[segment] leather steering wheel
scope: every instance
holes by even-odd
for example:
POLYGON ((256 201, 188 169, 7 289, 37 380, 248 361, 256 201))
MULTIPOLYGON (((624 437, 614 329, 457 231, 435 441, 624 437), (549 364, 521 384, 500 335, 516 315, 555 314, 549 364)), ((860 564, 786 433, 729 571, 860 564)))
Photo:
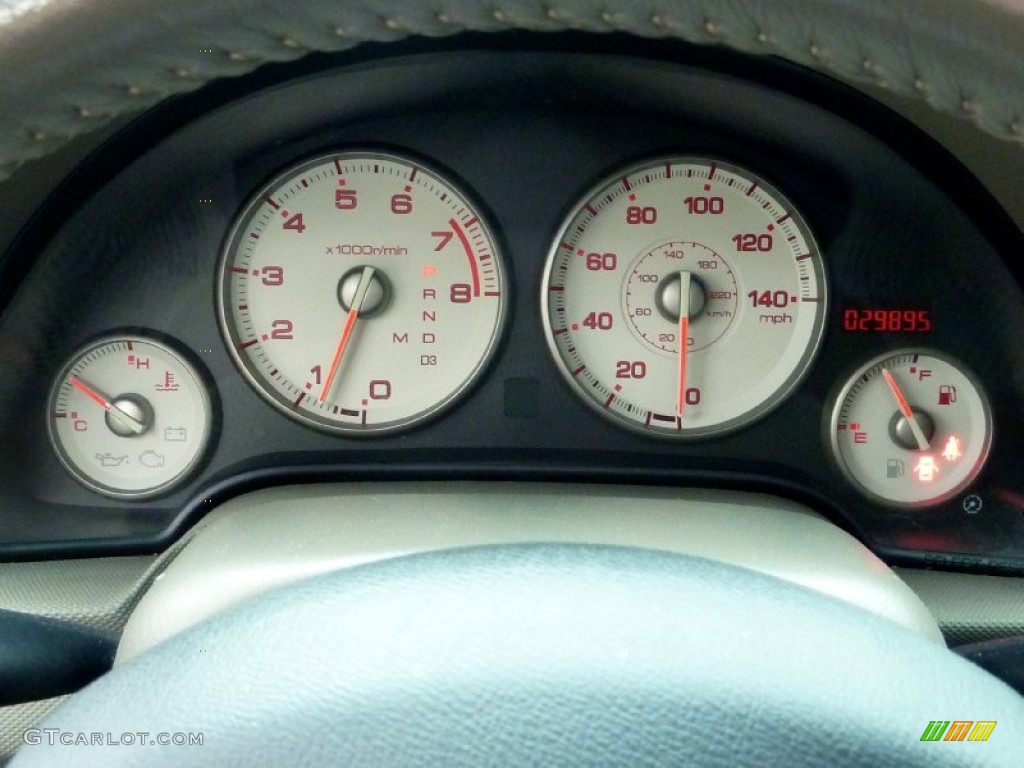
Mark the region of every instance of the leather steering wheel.
POLYGON ((313 51, 339 51, 370 41, 391 41, 412 35, 445 36, 465 31, 493 32, 511 30, 614 32, 721 45, 752 53, 782 57, 848 81, 873 83, 899 94, 921 98, 936 110, 963 115, 989 134, 1024 144, 1024 3, 1019 0, 753 0, 551 0, 545 3, 532 0, 294 0, 285 4, 271 0, 179 0, 171 4, 164 0, 0 0, 0 183, 26 160, 53 152, 75 136, 94 130, 120 115, 136 113, 172 95, 194 89, 213 79, 244 74, 267 62, 295 59, 313 51))
POLYGON ((57 711, 43 727, 73 733, 111 732, 128 746, 40 746, 21 751, 12 766, 294 765, 517 766, 551 765, 904 766, 1018 765, 1024 730, 1024 703, 1014 691, 975 666, 915 633, 859 608, 766 575, 709 560, 641 549, 560 544, 532 544, 447 550, 398 558, 317 577, 263 594, 170 639, 90 685, 57 711), (998 721, 997 738, 984 743, 930 744, 919 741, 929 721, 956 715, 998 721), (202 732, 203 746, 148 746, 159 736, 202 732))

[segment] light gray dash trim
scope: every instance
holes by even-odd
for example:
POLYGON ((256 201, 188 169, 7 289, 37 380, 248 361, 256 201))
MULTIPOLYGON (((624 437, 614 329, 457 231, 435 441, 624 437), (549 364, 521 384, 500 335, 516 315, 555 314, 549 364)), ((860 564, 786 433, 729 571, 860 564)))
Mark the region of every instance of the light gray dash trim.
POLYGON ((1019 578, 897 568, 896 572, 918 595, 934 616, 949 645, 955 646, 995 639, 1024 635, 1024 582, 1019 578))
POLYGON ((381 559, 432 550, 499 543, 570 542, 641 547, 697 555, 761 571, 856 604, 942 642, 936 623, 917 597, 887 567, 855 539, 798 504, 767 496, 727 492, 620 487, 438 482, 394 485, 362 484, 284 487, 255 492, 229 501, 216 510, 142 598, 126 626, 115 664, 122 663, 178 632, 249 597, 310 576, 381 559))

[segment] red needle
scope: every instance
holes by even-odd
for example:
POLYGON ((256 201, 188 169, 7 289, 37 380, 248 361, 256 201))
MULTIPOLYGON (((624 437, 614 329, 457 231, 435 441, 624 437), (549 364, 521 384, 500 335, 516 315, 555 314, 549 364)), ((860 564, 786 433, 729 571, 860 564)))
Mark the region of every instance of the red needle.
POLYGON ((685 406, 689 312, 690 314, 690 296, 691 274, 687 272, 679 272, 679 316, 678 333, 680 346, 678 376, 677 413, 680 429, 685 406))
POLYGON ((882 373, 892 393, 897 401, 899 407, 909 425, 920 450, 927 450, 929 446, 929 442, 919 424, 916 417, 902 392, 891 373, 888 369, 883 368, 882 373))
POLYGON ((351 307, 348 313, 345 324, 323 387, 319 398, 320 402, 325 402, 327 398, 338 371, 339 365, 348 344, 368 290, 371 284, 376 269, 367 265, 363 270, 353 296, 351 307))
POLYGON ((333 383, 342 357, 346 348, 353 329, 354 328, 360 311, 356 308, 352 308, 349 312, 326 379, 319 398, 321 402, 325 401, 333 383))
POLYGON ((109 411, 115 406, 108 400, 75 377, 70 377, 70 383, 84 394, 106 410, 109 411))
POLYGON ((72 385, 111 414, 115 419, 123 424, 136 434, 140 434, 145 431, 146 425, 128 414, 73 375, 69 380, 72 385))
POLYGON ((883 375, 887 382, 898 403, 900 409, 905 417, 909 419, 913 419, 913 413, 902 392, 898 386, 894 378, 888 369, 883 369, 883 375))
POLYGON ((679 322, 680 353, 679 358, 677 411, 680 421, 684 411, 685 403, 686 381, 687 348, 688 334, 688 316, 682 315, 679 322))

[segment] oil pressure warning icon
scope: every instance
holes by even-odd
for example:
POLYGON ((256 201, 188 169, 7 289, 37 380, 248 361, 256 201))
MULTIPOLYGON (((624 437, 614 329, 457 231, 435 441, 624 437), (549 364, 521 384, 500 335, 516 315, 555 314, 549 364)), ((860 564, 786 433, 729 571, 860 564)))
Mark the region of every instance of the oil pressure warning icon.
POLYGON ((889 506, 922 507, 937 504, 959 493, 974 480, 987 458, 992 438, 992 419, 989 403, 977 379, 965 367, 938 353, 920 350, 903 350, 873 359, 859 369, 844 385, 832 410, 829 432, 834 458, 845 475, 864 494, 889 506))

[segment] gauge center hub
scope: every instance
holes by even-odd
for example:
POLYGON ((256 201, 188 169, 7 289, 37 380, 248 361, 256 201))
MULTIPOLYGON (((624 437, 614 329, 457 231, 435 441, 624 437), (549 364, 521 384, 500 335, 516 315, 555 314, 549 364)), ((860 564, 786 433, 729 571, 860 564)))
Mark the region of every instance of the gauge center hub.
MULTIPOLYGON (((902 448, 910 450, 921 450, 917 443, 910 420, 897 410, 892 416, 889 426, 889 435, 893 442, 902 448)), ((930 444, 935 434, 935 421, 927 411, 917 407, 911 407, 911 411, 914 415, 926 441, 930 444)))
POLYGON ((689 307, 688 316, 692 321, 700 316, 706 303, 706 291, 697 276, 690 272, 681 272, 669 275, 659 283, 655 293, 655 305, 662 317, 673 323, 679 322, 680 316, 681 285, 685 280, 689 285, 689 307))
POLYGON ((344 311, 349 312, 358 304, 358 312, 361 317, 366 318, 382 313, 390 303, 393 290, 391 282, 382 270, 367 265, 360 265, 345 272, 338 284, 337 292, 339 303, 344 311), (367 283, 361 303, 357 301, 360 283, 365 273, 367 278, 367 283))
POLYGON ((632 330, 639 341, 651 349, 671 355, 678 354, 680 348, 678 328, 681 307, 687 306, 689 351, 694 352, 707 348, 724 335, 736 315, 738 291, 734 274, 729 262, 714 250, 700 243, 672 240, 645 251, 635 259, 624 280, 622 301, 632 330), (688 284, 687 301, 682 301, 681 285, 688 284))
POLYGON ((154 420, 154 413, 151 404, 143 396, 133 393, 126 393, 118 396, 111 401, 113 408, 136 422, 135 429, 127 419, 120 418, 118 413, 108 411, 105 415, 105 422, 108 428, 115 434, 122 437, 131 437, 143 434, 151 427, 154 420))

